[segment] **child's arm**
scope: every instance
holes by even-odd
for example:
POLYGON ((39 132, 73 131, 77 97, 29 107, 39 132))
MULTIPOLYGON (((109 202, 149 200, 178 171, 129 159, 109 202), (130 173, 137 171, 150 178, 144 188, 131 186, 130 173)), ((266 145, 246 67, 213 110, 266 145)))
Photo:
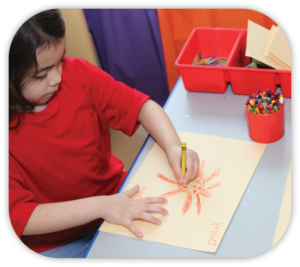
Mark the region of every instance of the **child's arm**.
POLYGON ((175 176, 179 183, 186 187, 189 182, 194 179, 198 175, 199 165, 199 159, 197 153, 192 150, 187 149, 186 154, 186 166, 187 170, 184 179, 180 168, 181 162, 181 141, 176 131, 169 118, 163 109, 155 102, 151 100, 147 100, 142 107, 138 117, 138 122, 140 122, 146 130, 157 142, 166 152, 169 162, 174 172, 175 176))
POLYGON ((161 224, 161 221, 149 213, 160 213, 164 215, 168 215, 168 211, 162 207, 155 204, 162 204, 167 203, 167 199, 159 197, 151 197, 134 200, 131 199, 138 191, 140 187, 136 186, 135 187, 123 193, 106 196, 98 196, 64 202, 44 204, 41 204, 36 207, 28 221, 23 231, 22 235, 31 235, 44 234, 63 230, 86 224, 100 218, 102 218, 108 222, 125 226, 136 236, 140 238, 143 237, 142 233, 135 227, 132 221, 136 219, 151 222, 158 225, 161 224))

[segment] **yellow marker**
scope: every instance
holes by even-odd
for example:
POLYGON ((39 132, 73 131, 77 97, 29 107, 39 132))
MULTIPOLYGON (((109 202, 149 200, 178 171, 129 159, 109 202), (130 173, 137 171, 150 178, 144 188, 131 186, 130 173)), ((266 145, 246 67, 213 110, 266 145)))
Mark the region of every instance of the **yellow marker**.
MULTIPOLYGON (((181 162, 181 170, 184 178, 185 175, 186 167, 186 143, 184 142, 182 142, 182 152, 181 157, 182 161, 181 162)), ((182 184, 181 186, 183 187, 182 184)))

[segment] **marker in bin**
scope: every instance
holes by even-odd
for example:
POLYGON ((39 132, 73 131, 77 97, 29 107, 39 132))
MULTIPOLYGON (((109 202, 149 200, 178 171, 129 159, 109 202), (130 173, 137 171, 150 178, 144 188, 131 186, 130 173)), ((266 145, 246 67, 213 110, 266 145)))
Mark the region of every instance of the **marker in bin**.
POLYGON ((283 104, 283 96, 279 94, 281 93, 276 93, 268 88, 267 90, 259 90, 248 97, 246 102, 246 106, 249 111, 253 113, 262 115, 267 114, 271 114, 281 109, 283 104))

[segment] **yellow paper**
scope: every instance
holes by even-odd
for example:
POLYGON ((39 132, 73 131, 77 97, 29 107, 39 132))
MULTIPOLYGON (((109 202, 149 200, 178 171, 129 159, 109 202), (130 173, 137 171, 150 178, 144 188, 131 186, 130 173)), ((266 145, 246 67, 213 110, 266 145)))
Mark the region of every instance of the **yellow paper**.
POLYGON ((278 28, 276 32, 268 50, 269 52, 270 53, 281 61, 285 64, 290 68, 291 68, 291 52, 290 48, 289 43, 284 33, 280 27, 276 27, 278 28))
POLYGON ((273 60, 268 58, 262 54, 265 45, 268 41, 269 36, 271 32, 267 29, 249 20, 248 19, 247 39, 246 52, 246 56, 248 56, 256 59, 276 69, 283 70, 284 68, 273 60))
POLYGON ((276 229, 272 246, 273 246, 281 239, 285 232, 289 224, 291 215, 291 162, 290 164, 286 184, 283 197, 281 206, 278 220, 276 229))
MULTIPOLYGON (((197 152, 200 158, 200 171, 197 178, 189 183, 188 187, 183 189, 176 183, 174 174, 169 164, 165 153, 159 146, 155 144, 128 185, 125 191, 139 184, 141 191, 134 198, 157 196, 164 196, 168 198, 168 203, 163 205, 170 213, 166 216, 156 214, 154 215, 162 220, 162 225, 157 225, 139 220, 132 221, 135 225, 144 235, 144 239, 185 248, 210 252, 216 251, 246 188, 264 151, 266 145, 253 142, 237 140, 193 133, 178 132, 181 140, 187 143, 187 147, 197 152)), ((119 225, 115 225, 104 222, 99 231, 101 231, 134 237, 128 229, 119 225)))
POLYGON ((268 35, 267 40, 261 52, 263 56, 264 56, 274 64, 273 66, 275 67, 276 65, 276 69, 288 69, 289 67, 281 61, 275 57, 271 54, 269 53, 269 49, 270 45, 273 41, 276 33, 278 29, 279 28, 273 25, 268 35))
POLYGON ((269 51, 268 50, 272 41, 273 41, 275 34, 278 29, 275 25, 272 25, 271 29, 268 34, 268 36, 263 48, 262 53, 264 56, 268 56, 269 55, 269 51))

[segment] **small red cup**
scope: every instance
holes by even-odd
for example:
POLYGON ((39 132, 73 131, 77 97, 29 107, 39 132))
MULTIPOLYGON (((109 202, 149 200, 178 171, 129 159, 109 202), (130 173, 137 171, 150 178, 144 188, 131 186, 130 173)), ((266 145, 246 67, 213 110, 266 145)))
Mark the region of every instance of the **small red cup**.
POLYGON ((282 107, 277 111, 271 114, 257 114, 253 113, 247 109, 245 101, 244 107, 246 111, 246 115, 249 135, 252 140, 261 143, 270 143, 275 142, 281 139, 285 133, 284 112, 285 101, 283 101, 282 107))

